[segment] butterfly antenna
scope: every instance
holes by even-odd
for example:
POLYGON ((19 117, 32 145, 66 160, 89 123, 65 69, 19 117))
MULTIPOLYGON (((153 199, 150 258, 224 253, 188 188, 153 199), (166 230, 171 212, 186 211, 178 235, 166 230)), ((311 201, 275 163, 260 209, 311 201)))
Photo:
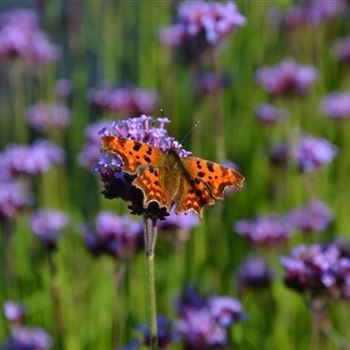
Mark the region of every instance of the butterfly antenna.
POLYGON ((196 121, 195 123, 189 131, 182 139, 180 142, 182 144, 186 138, 190 135, 200 122, 201 121, 196 121))

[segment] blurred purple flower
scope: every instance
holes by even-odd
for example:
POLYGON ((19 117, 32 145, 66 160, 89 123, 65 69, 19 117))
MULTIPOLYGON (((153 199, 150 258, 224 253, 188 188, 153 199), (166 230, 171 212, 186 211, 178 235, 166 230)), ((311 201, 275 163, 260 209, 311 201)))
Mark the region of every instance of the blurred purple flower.
POLYGON ((209 2, 198 0, 196 1, 185 1, 179 6, 177 19, 175 24, 164 28, 160 32, 160 40, 163 44, 172 48, 176 48, 184 59, 189 62, 198 60, 203 53, 217 45, 238 28, 246 23, 245 17, 240 14, 237 7, 233 1, 228 1, 227 3, 209 2))
POLYGON ((16 9, 2 13, 0 17, 0 59, 8 59, 20 57, 37 64, 47 63, 58 59, 60 55, 60 50, 57 46, 50 43, 45 33, 39 30, 38 24, 39 22, 36 14, 32 10, 16 9))
POLYGON ((306 233, 317 233, 326 230, 333 219, 333 214, 329 207, 325 203, 321 201, 314 201, 306 206, 292 212, 287 216, 293 226, 306 233))
MULTIPOLYGON (((143 194, 141 190, 132 185, 136 175, 130 175, 122 171, 122 164, 120 158, 111 152, 105 152, 100 158, 98 163, 95 169, 99 174, 104 186, 103 194, 109 199, 119 198, 132 203, 129 207, 132 214, 140 215, 144 214, 154 219, 162 219, 169 214, 165 208, 160 208, 158 204, 154 201, 146 208, 143 207, 143 194)), ((135 118, 131 118, 119 122, 115 122, 100 131, 100 136, 117 136, 147 143, 166 152, 171 148, 175 148, 180 156, 187 156, 191 153, 184 150, 182 146, 173 138, 168 135, 165 125, 170 122, 167 118, 162 118, 154 119, 148 116, 142 115, 141 117, 135 118)))
POLYGON ((338 152, 338 148, 327 140, 323 138, 303 137, 297 145, 295 145, 291 151, 291 156, 298 166, 300 171, 305 173, 313 171, 327 164, 332 161, 338 152))
POLYGON ((241 264, 239 268, 237 273, 239 289, 242 291, 247 288, 264 288, 270 286, 273 280, 273 274, 269 267, 265 262, 260 259, 256 257, 249 257, 241 264))
POLYGON ((12 333, 8 340, 4 344, 2 350, 45 350, 51 349, 52 345, 52 341, 51 337, 47 332, 40 328, 19 327, 15 327, 12 331, 12 333))
POLYGON ((73 90, 73 84, 71 80, 67 78, 61 78, 57 80, 55 86, 55 90, 56 96, 62 99, 65 99, 71 95, 73 90))
POLYGON ((289 147, 285 141, 281 141, 279 142, 274 144, 270 147, 269 154, 269 159, 270 163, 274 166, 283 168, 287 166, 289 154, 290 152, 289 147))
POLYGON ((274 215, 268 215, 266 216, 261 216, 255 219, 251 220, 241 220, 237 222, 234 226, 234 230, 240 235, 244 237, 251 243, 257 245, 264 245, 277 244, 282 243, 289 239, 293 232, 293 228, 290 224, 285 218, 274 215))
POLYGON ((281 263, 285 271, 284 283, 290 288, 302 293, 309 293, 312 297, 321 296, 330 297, 334 299, 343 298, 349 299, 350 295, 350 261, 349 257, 342 256, 341 252, 336 244, 315 244, 307 246, 304 245, 294 248, 289 256, 282 256, 281 263))
POLYGON ((110 124, 110 121, 104 120, 99 120, 87 126, 85 130, 85 141, 84 146, 82 150, 79 154, 78 159, 79 163, 83 166, 90 167, 95 166, 98 161, 101 154, 101 142, 100 138, 99 131, 105 127, 110 124))
POLYGON ((266 104, 261 104, 256 107, 255 111, 255 115, 258 119, 259 120, 265 124, 270 125, 275 124, 279 122, 283 119, 284 115, 283 111, 278 109, 274 106, 272 104, 264 103, 266 104))
POLYGON ((140 342, 136 339, 134 340, 132 340, 128 345, 121 347, 116 348, 115 350, 139 350, 140 348, 140 342))
POLYGON ((24 318, 26 311, 25 305, 17 303, 13 301, 7 300, 9 301, 4 302, 3 307, 6 320, 13 324, 19 325, 23 323, 24 318))
POLYGON ((322 102, 321 106, 324 114, 330 118, 336 120, 341 120, 350 118, 350 93, 331 93, 326 96, 322 102))
POLYGON ((318 72, 313 66, 305 66, 299 65, 294 59, 287 59, 275 66, 269 67, 263 67, 258 70, 256 75, 257 83, 263 87, 270 95, 283 95, 288 94, 303 95, 307 94, 311 86, 318 78, 318 72))
POLYGON ((55 250, 57 241, 61 235, 64 228, 68 225, 69 221, 67 214, 61 211, 45 209, 41 209, 32 215, 31 220, 31 228, 35 236, 50 250, 55 250))
POLYGON ((94 227, 83 226, 82 230, 87 248, 95 255, 99 255, 105 253, 113 256, 118 259, 124 260, 129 259, 136 255, 137 252, 142 250, 143 244, 143 223, 132 220, 129 216, 118 216, 108 212, 101 212, 95 219, 94 227))
POLYGON ((48 103, 38 102, 28 108, 26 117, 29 124, 32 128, 39 132, 46 132, 54 130, 59 130, 63 129, 67 127, 70 121, 70 112, 68 108, 64 105, 60 103, 48 103))
POLYGON ((336 41, 332 48, 333 54, 340 62, 345 63, 350 63, 350 37, 345 37, 347 38, 340 39, 336 41))
POLYGON ((106 87, 88 89, 87 97, 89 102, 102 108, 127 117, 131 117, 142 114, 152 114, 158 106, 158 95, 154 90, 138 88, 111 88, 106 86, 106 87))
POLYGON ((198 78, 197 85, 197 91, 199 95, 209 95, 214 94, 223 89, 228 89, 231 85, 231 80, 230 76, 226 73, 221 73, 219 77, 218 77, 214 74, 210 72, 206 72, 208 73, 203 74, 198 78))
POLYGON ((0 181, 0 218, 12 219, 21 211, 32 203, 32 196, 28 189, 27 183, 23 181, 0 181))

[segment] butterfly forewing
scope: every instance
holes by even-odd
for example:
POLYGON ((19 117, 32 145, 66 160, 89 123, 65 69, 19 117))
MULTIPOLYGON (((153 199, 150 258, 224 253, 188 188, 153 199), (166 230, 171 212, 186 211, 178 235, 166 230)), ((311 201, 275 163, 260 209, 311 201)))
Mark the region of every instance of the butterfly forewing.
POLYGON ((196 157, 186 157, 181 159, 185 169, 188 173, 190 177, 201 180, 209 187, 212 196, 216 199, 224 199, 224 191, 226 187, 230 187, 239 188, 243 186, 244 178, 241 174, 233 169, 196 157))
POLYGON ((144 165, 160 166, 164 157, 164 153, 159 149, 144 143, 129 139, 125 139, 120 137, 114 136, 102 136, 102 146, 103 150, 112 152, 118 155, 121 159, 123 163, 123 171, 124 171, 130 174, 136 174, 137 170, 139 166, 144 165))

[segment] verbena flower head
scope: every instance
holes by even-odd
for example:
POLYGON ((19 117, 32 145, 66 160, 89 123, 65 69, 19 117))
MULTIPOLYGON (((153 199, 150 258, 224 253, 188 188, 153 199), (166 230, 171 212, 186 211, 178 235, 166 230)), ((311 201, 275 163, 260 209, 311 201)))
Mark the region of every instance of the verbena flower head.
POLYGON ((85 130, 85 142, 82 150, 79 154, 78 159, 79 163, 83 166, 92 167, 96 165, 101 155, 101 142, 100 138, 99 131, 110 124, 110 121, 103 120, 99 120, 87 126, 85 130))
POLYGON ((217 347, 227 346, 228 338, 227 334, 228 328, 234 323, 243 320, 245 316, 242 306, 239 301, 230 297, 213 295, 209 297, 203 297, 198 294, 196 290, 187 288, 180 296, 177 303, 177 309, 180 317, 177 323, 177 327, 183 339, 186 349, 197 350, 213 349, 217 347))
POLYGON ((263 67, 258 70, 256 75, 257 83, 267 92, 271 95, 284 95, 288 94, 295 95, 304 95, 308 93, 311 86, 318 78, 318 73, 315 67, 299 65, 294 59, 288 59, 274 66, 270 67, 263 67))
POLYGON ((221 90, 229 88, 231 85, 231 78, 229 74, 227 73, 221 73, 218 78, 215 73, 208 72, 199 76, 199 77, 196 84, 197 92, 200 95, 211 95, 216 93, 220 91, 221 90))
POLYGON ((298 144, 297 144, 292 148, 291 153, 292 158, 297 165, 300 171, 305 173, 313 171, 331 162, 338 153, 338 148, 327 140, 323 138, 307 137, 303 137, 298 144))
POLYGON ((1 166, 5 167, 9 173, 13 176, 27 175, 32 176, 39 175, 49 170, 55 164, 62 163, 64 159, 64 154, 63 150, 49 141, 45 140, 38 140, 30 146, 24 145, 9 145, 0 155, 0 160, 1 166))
POLYGON ((322 102, 321 106, 324 114, 330 118, 336 120, 341 120, 350 118, 350 93, 331 93, 326 96, 322 102))
POLYGON ((165 45, 178 50, 181 55, 185 60, 190 62, 198 60, 203 53, 221 43, 223 39, 227 37, 239 27, 244 25, 246 21, 245 17, 241 15, 233 1, 229 1, 226 3, 221 3, 217 2, 196 0, 197 1, 186 1, 181 4, 178 9, 178 15, 175 24, 162 29, 160 33, 160 40, 165 45))
POLYGON ((57 60, 60 55, 60 50, 57 46, 50 43, 45 33, 39 30, 38 24, 39 22, 37 16, 33 11, 21 9, 6 11, 0 17, 0 59, 8 59, 20 57, 25 59, 33 63, 46 63, 57 60))
POLYGON ((350 63, 350 37, 345 37, 347 38, 340 39, 336 41, 332 48, 333 54, 340 62, 345 63, 350 63))
POLYGON ((293 226, 306 233, 316 233, 321 232, 326 230, 333 219, 333 214, 329 207, 325 203, 321 201, 314 201, 307 205, 288 214, 288 218, 293 226))
POLYGON ((28 108, 27 113, 27 121, 32 128, 39 132, 46 132, 54 130, 61 130, 65 128, 69 125, 70 119, 70 112, 68 108, 64 105, 60 103, 48 103, 38 102, 28 108))
POLYGON ((17 303, 13 301, 7 300, 9 301, 4 302, 3 307, 4 313, 6 320, 10 322, 12 324, 16 324, 16 325, 24 323, 23 322, 26 311, 25 306, 22 304, 17 303))
POLYGON ((71 95, 73 90, 73 84, 71 80, 67 78, 61 78, 57 80, 55 84, 55 92, 57 97, 63 99, 65 99, 71 95))
POLYGON ((240 266, 237 273, 239 289, 242 291, 247 288, 264 288, 270 286, 273 280, 273 274, 266 262, 265 262, 257 257, 252 256, 246 259, 240 266))
POLYGON ((157 109, 159 98, 157 92, 151 89, 135 88, 118 88, 103 87, 99 88, 89 89, 87 97, 90 102, 102 108, 123 116, 128 117, 144 114, 151 114, 157 109))
POLYGON ((283 217, 275 215, 268 215, 264 216, 261 216, 255 219, 249 220, 241 220, 237 222, 234 226, 234 230, 240 235, 244 237, 251 243, 257 245, 266 245, 282 243, 289 239, 293 232, 293 228, 287 220, 283 217))
POLYGON ((265 104, 261 104, 256 107, 255 111, 255 115, 257 118, 259 120, 265 124, 270 125, 276 124, 282 120, 284 116, 284 112, 281 110, 277 109, 274 105, 266 103, 265 104))
POLYGON ((69 219, 66 213, 56 210, 45 209, 41 209, 32 215, 31 220, 31 228, 34 234, 48 249, 52 250, 56 248, 56 244, 64 229, 69 223, 69 219))
POLYGON ((22 181, 0 181, 0 218, 11 219, 15 217, 21 211, 29 206, 32 202, 32 195, 29 191, 27 182, 22 181))
POLYGON ((2 350, 50 350, 53 344, 51 337, 47 332, 40 328, 16 327, 12 329, 12 334, 3 346, 2 350))
POLYGON ((129 216, 118 216, 109 212, 101 212, 96 218, 93 227, 83 226, 83 233, 87 247, 93 254, 98 255, 105 253, 121 260, 129 259, 136 255, 137 252, 142 250, 143 246, 143 227, 141 222, 135 221, 129 216))
POLYGON ((350 297, 350 261, 349 257, 343 256, 341 251, 336 244, 331 243, 329 244, 315 244, 307 246, 303 245, 294 248, 289 256, 282 256, 281 263, 284 268, 285 272, 284 282, 288 287, 308 296, 315 297, 322 296, 334 299, 350 297))
MULTIPOLYGON (((128 174, 123 172, 120 158, 112 153, 108 152, 101 156, 95 169, 98 173, 104 185, 104 189, 103 193, 107 199, 119 198, 132 203, 129 207, 132 214, 140 215, 144 214, 153 218, 163 218, 168 215, 166 208, 159 208, 158 204, 153 202, 146 208, 143 207, 143 194, 141 190, 132 185, 132 183, 136 176, 128 174)), ((191 153, 186 151, 176 140, 168 135, 165 125, 170 121, 166 118, 160 118, 154 119, 143 114, 141 117, 124 120, 119 122, 115 122, 100 131, 100 136, 117 136, 143 142, 158 148, 166 152, 173 148, 175 148, 180 156, 187 156, 191 153)))

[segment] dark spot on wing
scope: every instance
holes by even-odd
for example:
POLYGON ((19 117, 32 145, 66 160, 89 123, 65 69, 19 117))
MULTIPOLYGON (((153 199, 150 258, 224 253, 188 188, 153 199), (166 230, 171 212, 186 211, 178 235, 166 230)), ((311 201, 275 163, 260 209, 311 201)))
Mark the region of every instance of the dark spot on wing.
POLYGON ((201 164, 199 160, 196 161, 197 167, 198 169, 202 169, 202 168, 201 164))
POLYGON ((215 179, 218 179, 218 176, 215 176, 215 179))
POLYGON ((200 177, 204 177, 204 173, 200 171, 200 173, 199 171, 197 175, 200 177))
POLYGON ((200 184, 200 180, 196 178, 197 179, 194 179, 195 184, 198 184, 196 185, 200 184))
POLYGON ((145 156, 144 159, 147 163, 150 163, 151 161, 151 159, 147 156, 145 156))
POLYGON ((150 173, 154 173, 154 168, 152 167, 149 168, 150 173))
POLYGON ((148 149, 146 153, 149 155, 153 154, 152 153, 152 148, 150 147, 148 147, 148 149))
POLYGON ((133 152, 129 151, 129 155, 133 155, 133 152))
POLYGON ((214 164, 210 162, 207 162, 206 164, 208 169, 210 172, 214 172, 214 164))
POLYGON ((133 148, 135 151, 139 151, 142 146, 142 144, 136 141, 135 142, 135 143, 133 147, 133 148))
POLYGON ((221 170, 223 175, 225 176, 228 175, 228 169, 224 167, 220 167, 221 170))
POLYGON ((209 180, 212 180, 212 176, 209 176, 209 180))
POLYGON ((158 173, 156 169, 154 172, 154 174, 157 178, 158 177, 158 173))
POLYGON ((159 181, 156 180, 154 183, 157 187, 158 186, 160 185, 159 181))
POLYGON ((141 158, 137 155, 136 154, 136 159, 140 160, 139 159, 141 158))
POLYGON ((194 186, 195 184, 194 180, 192 179, 189 181, 191 186, 194 186))
POLYGON ((189 191, 190 194, 194 194, 195 191, 191 188, 189 191))

